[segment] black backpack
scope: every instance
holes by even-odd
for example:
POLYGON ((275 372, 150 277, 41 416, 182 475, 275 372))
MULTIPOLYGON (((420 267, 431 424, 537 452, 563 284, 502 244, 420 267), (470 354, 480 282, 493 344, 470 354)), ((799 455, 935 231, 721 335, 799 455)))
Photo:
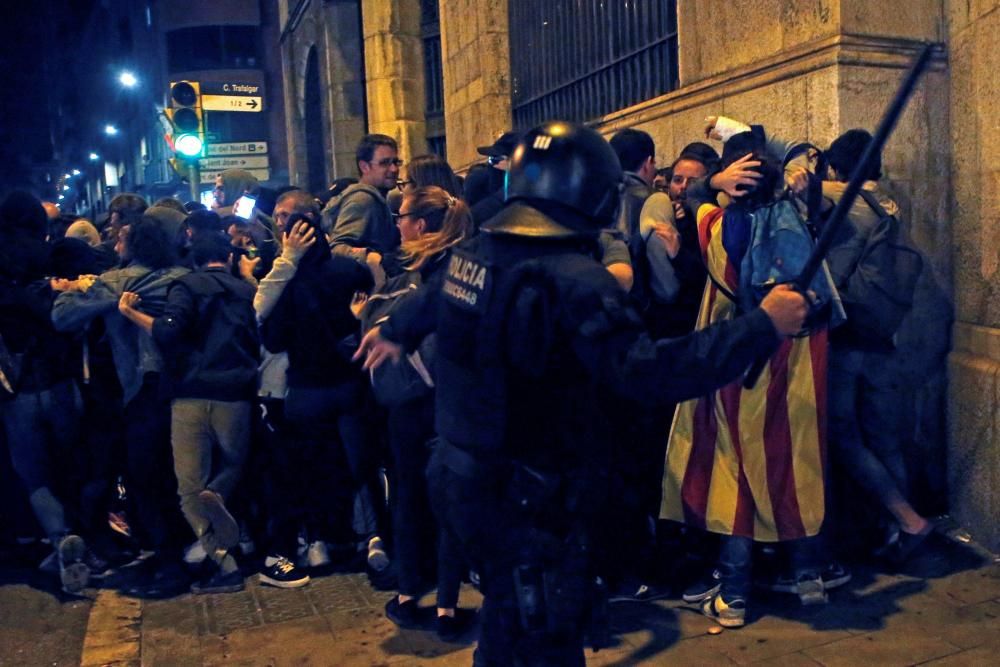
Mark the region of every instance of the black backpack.
POLYGON ((868 238, 855 267, 840 295, 848 318, 846 326, 855 334, 866 339, 891 340, 912 306, 915 288, 923 266, 922 256, 901 238, 899 220, 888 214, 871 192, 862 189, 858 193, 880 218, 868 238))
MULTIPOLYGON (((437 338, 433 333, 424 338, 415 352, 407 354, 396 363, 384 363, 369 374, 377 403, 387 407, 395 407, 430 394, 434 388, 433 369, 437 338)), ((412 272, 389 280, 382 290, 370 297, 362 312, 361 330, 365 333, 389 318, 394 310, 419 287, 420 277, 418 273, 412 272)))

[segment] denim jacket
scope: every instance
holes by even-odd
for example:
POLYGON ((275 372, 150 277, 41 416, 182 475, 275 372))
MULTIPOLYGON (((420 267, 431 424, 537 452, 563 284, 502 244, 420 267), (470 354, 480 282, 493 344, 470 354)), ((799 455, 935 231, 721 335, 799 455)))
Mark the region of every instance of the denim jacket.
POLYGON ((161 314, 169 285, 177 278, 189 272, 185 267, 174 267, 153 271, 142 265, 133 263, 123 268, 110 270, 102 274, 86 292, 64 292, 56 298, 52 311, 52 320, 56 329, 62 331, 76 331, 85 329, 90 322, 98 317, 104 318, 117 374, 123 390, 123 399, 125 406, 138 394, 146 373, 163 371, 163 361, 160 351, 152 337, 120 315, 117 306, 123 291, 135 291, 142 297, 141 310, 155 317, 161 314))

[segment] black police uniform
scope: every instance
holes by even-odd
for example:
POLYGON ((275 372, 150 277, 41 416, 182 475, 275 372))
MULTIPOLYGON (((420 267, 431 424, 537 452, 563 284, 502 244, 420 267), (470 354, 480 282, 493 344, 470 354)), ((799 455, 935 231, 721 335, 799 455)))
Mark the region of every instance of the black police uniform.
MULTIPOLYGON (((760 310, 681 339, 652 341, 616 281, 595 258, 597 231, 612 220, 622 173, 612 150, 595 131, 565 123, 553 123, 526 133, 512 157, 507 206, 476 237, 454 248, 439 291, 428 291, 417 311, 435 312, 429 301, 437 301, 436 425, 439 441, 428 467, 431 495, 442 529, 450 531, 482 578, 484 601, 477 665, 583 664, 583 642, 591 612, 596 606, 594 545, 600 543, 612 427, 601 398, 609 390, 637 400, 670 403, 702 395, 734 379, 757 357, 772 352, 779 340, 767 315, 760 310)), ((394 315, 392 325, 381 333, 392 341, 418 340, 427 322, 404 324, 394 315)))

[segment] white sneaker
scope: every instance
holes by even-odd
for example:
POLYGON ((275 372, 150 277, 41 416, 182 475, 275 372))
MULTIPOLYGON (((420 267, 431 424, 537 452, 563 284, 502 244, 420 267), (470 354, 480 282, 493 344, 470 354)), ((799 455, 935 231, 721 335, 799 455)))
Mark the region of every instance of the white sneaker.
POLYGON ((326 543, 318 540, 309 544, 307 551, 307 561, 309 567, 315 568, 329 565, 331 561, 326 543))
POLYGON ((187 547, 184 551, 183 559, 186 564, 196 565, 201 563, 206 559, 207 554, 199 539, 187 547))
POLYGON ((389 558, 384 549, 384 545, 382 540, 379 536, 375 536, 368 541, 367 560, 369 566, 376 572, 382 572, 389 566, 390 562, 389 558))

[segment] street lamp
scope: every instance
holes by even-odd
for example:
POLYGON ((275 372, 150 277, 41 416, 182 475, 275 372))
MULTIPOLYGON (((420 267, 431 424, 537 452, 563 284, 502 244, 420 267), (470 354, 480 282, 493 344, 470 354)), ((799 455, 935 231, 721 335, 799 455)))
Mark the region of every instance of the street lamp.
POLYGON ((129 88, 134 88, 138 83, 138 79, 132 72, 128 71, 122 71, 119 77, 119 81, 124 87, 129 88))
POLYGON ((81 173, 82 172, 78 169, 73 169, 71 172, 73 176, 79 176, 81 173))
POLYGON ((110 136, 116 136, 120 131, 113 125, 107 124, 104 129, 105 133, 110 136))
POLYGON ((95 161, 99 160, 100 156, 96 153, 92 151, 89 155, 89 160, 91 161, 95 161))

